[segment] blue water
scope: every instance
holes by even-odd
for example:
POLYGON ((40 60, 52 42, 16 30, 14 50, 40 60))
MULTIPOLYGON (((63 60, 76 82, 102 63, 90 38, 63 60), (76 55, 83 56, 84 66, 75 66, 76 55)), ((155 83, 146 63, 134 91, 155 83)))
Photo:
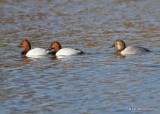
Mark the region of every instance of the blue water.
POLYGON ((160 33, 159 35, 160 27, 160 17, 159 12, 160 0, 143 0, 139 1, 117 0, 85 0, 73 0, 69 1, 65 0, 45 1, 36 1, 28 0, 26 1, 0 1, 0 7, 1 11, 0 16, 0 43, 0 75, 0 113, 5 114, 103 114, 110 113, 127 114, 131 113, 146 114, 160 114, 160 63, 159 59, 160 55, 160 33), (80 49, 84 51, 85 55, 57 58, 49 55, 41 58, 32 58, 22 57, 20 54, 22 50, 16 47, 23 39, 27 39, 31 42, 32 48, 37 47, 46 48, 50 45, 52 41, 59 41, 62 45, 62 47, 72 47, 80 49), (131 55, 124 57, 115 56, 115 49, 109 48, 117 38, 125 41, 127 45, 139 45, 147 48, 151 50, 150 53, 131 55))

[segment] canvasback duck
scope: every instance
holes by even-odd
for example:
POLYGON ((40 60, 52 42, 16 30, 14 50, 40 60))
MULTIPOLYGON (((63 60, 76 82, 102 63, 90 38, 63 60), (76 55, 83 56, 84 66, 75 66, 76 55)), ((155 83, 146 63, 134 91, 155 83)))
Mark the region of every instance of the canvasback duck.
POLYGON ((29 41, 27 40, 23 40, 19 46, 17 47, 22 47, 24 49, 21 53, 21 55, 26 55, 28 57, 40 56, 49 54, 51 52, 44 50, 46 49, 41 48, 37 48, 31 49, 31 45, 29 41))
POLYGON ((57 41, 53 41, 55 42, 52 42, 50 48, 49 46, 49 50, 52 50, 52 54, 58 56, 62 56, 60 55, 64 56, 75 55, 81 54, 84 54, 84 52, 80 50, 71 48, 62 48, 61 44, 57 41))
POLYGON ((147 49, 142 47, 134 46, 130 46, 126 47, 126 45, 124 41, 119 39, 118 40, 117 39, 111 47, 116 47, 117 49, 116 54, 126 55, 129 54, 137 54, 146 52, 150 52, 151 51, 147 49))

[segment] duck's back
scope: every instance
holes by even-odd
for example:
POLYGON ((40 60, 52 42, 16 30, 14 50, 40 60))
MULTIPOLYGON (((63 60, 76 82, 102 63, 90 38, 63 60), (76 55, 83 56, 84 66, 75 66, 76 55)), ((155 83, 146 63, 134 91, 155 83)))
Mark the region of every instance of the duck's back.
POLYGON ((122 55, 133 54, 137 54, 147 52, 149 52, 149 50, 145 48, 136 46, 129 46, 125 48, 121 53, 122 55))
POLYGON ((56 54, 57 55, 73 55, 82 54, 83 52, 77 49, 69 48, 63 48, 59 50, 56 54))
POLYGON ((26 55, 27 56, 36 56, 47 55, 48 53, 45 49, 41 48, 35 48, 33 49, 32 49, 29 51, 28 52, 26 55))

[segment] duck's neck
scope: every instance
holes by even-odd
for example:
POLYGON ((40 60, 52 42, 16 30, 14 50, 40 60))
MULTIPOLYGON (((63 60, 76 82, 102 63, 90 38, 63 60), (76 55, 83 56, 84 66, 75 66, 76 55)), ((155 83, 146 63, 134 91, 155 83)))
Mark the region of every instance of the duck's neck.
POLYGON ((23 51, 22 50, 21 55, 24 55, 28 52, 23 51))
POLYGON ((123 51, 126 47, 125 43, 121 44, 123 45, 118 45, 117 47, 117 51, 123 51))
POLYGON ((26 54, 30 49, 31 51, 31 46, 29 42, 25 43, 24 43, 22 47, 24 48, 24 49, 21 54, 23 55, 26 54))
POLYGON ((61 45, 57 45, 59 46, 55 47, 53 52, 51 53, 54 55, 61 49, 62 49, 61 45))
POLYGON ((25 48, 21 53, 21 55, 23 55, 27 53, 31 48, 29 47, 27 48, 25 48))
POLYGON ((117 50, 116 53, 117 55, 121 55, 121 53, 126 47, 126 45, 124 44, 120 46, 117 46, 117 50))
POLYGON ((54 53, 56 53, 62 48, 60 44, 59 47, 58 45, 55 49, 54 47, 54 53))
POLYGON ((47 54, 55 55, 57 53, 54 51, 50 52, 47 54))

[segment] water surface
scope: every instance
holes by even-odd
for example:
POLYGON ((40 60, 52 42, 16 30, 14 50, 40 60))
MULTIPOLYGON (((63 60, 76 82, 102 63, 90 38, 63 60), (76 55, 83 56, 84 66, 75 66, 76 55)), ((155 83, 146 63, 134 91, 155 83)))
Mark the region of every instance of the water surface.
POLYGON ((158 114, 160 111, 160 74, 160 63, 159 59, 160 55, 160 20, 160 0, 53 0, 44 1, 40 0, 21 0, 7 0, 9 1, 0 0, 0 43, 0 75, 0 109, 2 114, 77 114, 95 114, 118 113, 126 114, 131 113, 137 113, 144 114, 148 113, 153 114, 158 114), (23 39, 27 39, 31 42, 32 48, 36 47, 47 48, 52 41, 59 41, 62 45, 62 47, 73 47, 83 50, 86 54, 78 56, 65 57, 61 58, 57 58, 50 56, 39 58, 31 58, 21 57, 20 54, 22 50, 16 47, 23 39), (125 57, 119 57, 114 54, 115 49, 109 48, 117 38, 125 41, 127 45, 139 45, 150 49, 152 52, 150 53, 134 55, 130 55, 125 57))

